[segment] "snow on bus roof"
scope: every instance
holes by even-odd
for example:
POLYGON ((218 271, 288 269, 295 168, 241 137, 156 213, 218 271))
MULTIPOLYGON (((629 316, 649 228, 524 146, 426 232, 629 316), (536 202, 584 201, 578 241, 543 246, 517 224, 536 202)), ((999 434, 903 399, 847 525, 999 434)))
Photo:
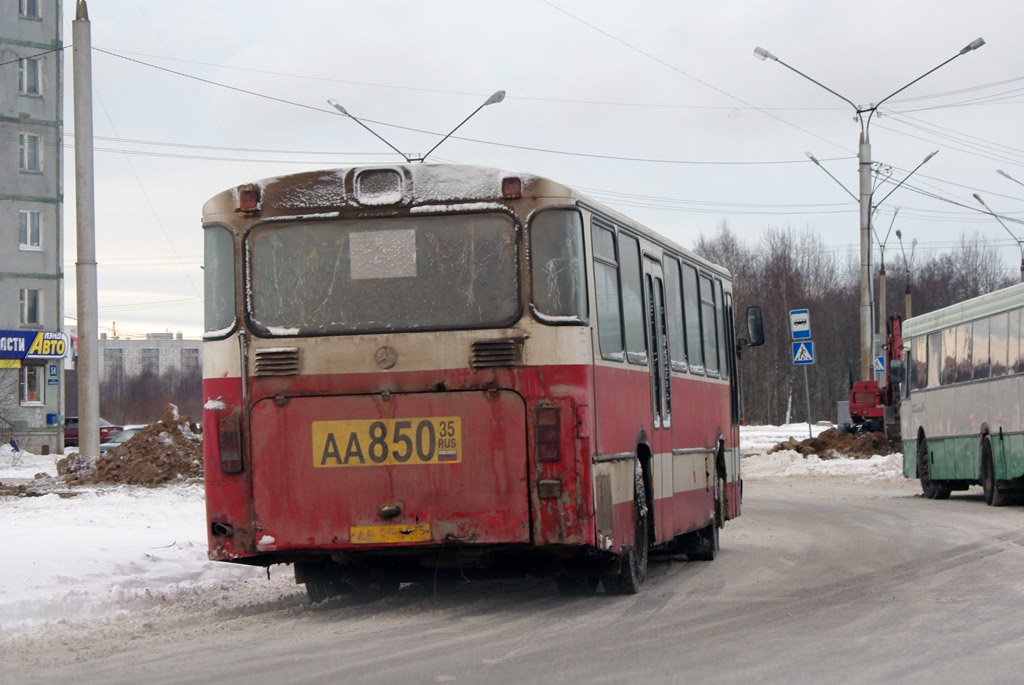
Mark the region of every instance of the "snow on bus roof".
MULTIPOLYGON (((724 267, 701 257, 654 230, 564 184, 547 178, 504 168, 469 165, 425 163, 418 164, 374 165, 342 167, 267 178, 257 182, 264 197, 273 198, 274 204, 282 209, 296 210, 344 206, 352 199, 346 196, 345 183, 350 176, 370 171, 391 169, 409 178, 415 194, 413 205, 426 205, 458 202, 462 210, 466 203, 500 199, 502 179, 509 177, 521 178, 524 196, 528 195, 531 187, 549 197, 563 196, 580 202, 589 211, 599 211, 621 225, 627 226, 649 240, 669 248, 695 262, 707 270, 729 277, 729 271, 724 267)), ((204 208, 204 214, 220 205, 218 199, 224 196, 236 200, 237 188, 232 188, 210 200, 204 208)), ((288 218, 300 218, 292 213, 288 218)))

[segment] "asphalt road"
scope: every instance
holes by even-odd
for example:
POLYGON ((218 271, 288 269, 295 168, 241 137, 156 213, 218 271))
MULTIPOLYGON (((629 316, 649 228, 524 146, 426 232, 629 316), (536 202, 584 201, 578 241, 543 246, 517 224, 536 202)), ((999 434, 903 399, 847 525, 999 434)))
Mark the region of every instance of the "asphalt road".
POLYGON ((404 586, 398 595, 370 602, 349 596, 311 607, 301 588, 288 585, 283 570, 277 582, 242 595, 198 596, 186 611, 158 612, 141 625, 103 622, 58 644, 26 640, 15 653, 0 657, 0 681, 104 683, 420 683, 625 682, 1021 682, 1024 665, 1024 507, 987 508, 978 488, 947 501, 924 501, 914 483, 860 484, 847 479, 810 478, 747 482, 743 516, 722 530, 722 551, 714 562, 688 562, 679 558, 653 561, 645 590, 638 596, 562 597, 550 582, 531 580, 467 583, 452 587, 404 586))

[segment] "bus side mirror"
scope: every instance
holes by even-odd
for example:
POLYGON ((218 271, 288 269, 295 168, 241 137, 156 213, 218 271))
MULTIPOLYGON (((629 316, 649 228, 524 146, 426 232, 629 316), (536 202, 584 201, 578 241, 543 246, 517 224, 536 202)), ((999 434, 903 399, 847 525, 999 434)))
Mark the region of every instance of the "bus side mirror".
POLYGON ((903 360, 895 358, 890 361, 890 370, 889 374, 890 380, 893 384, 898 384, 902 382, 904 378, 904 373, 903 360))
POLYGON ((751 347, 763 345, 764 341, 764 336, 762 312, 760 306, 751 306, 746 309, 747 327, 747 332, 749 340, 740 338, 737 343, 737 356, 740 356, 743 347, 747 346, 751 347))

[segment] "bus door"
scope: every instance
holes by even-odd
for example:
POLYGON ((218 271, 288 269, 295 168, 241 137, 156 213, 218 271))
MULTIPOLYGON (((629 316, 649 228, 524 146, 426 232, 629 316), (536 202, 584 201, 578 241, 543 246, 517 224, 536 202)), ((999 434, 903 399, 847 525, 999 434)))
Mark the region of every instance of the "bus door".
POLYGON ((647 337, 647 349, 650 366, 651 400, 653 423, 650 439, 650 446, 653 454, 651 468, 652 481, 651 486, 655 510, 655 521, 658 541, 671 538, 673 534, 672 500, 674 489, 671 438, 671 369, 668 350, 664 281, 661 263, 649 257, 644 258, 644 284, 647 337))

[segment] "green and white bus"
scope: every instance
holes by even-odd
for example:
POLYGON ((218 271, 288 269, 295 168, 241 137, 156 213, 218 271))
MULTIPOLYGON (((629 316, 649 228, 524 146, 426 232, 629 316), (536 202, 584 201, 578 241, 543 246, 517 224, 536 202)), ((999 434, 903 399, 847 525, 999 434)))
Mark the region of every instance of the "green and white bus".
POLYGON ((966 490, 970 485, 981 484, 987 504, 997 506, 1009 503, 1024 493, 1024 351, 1022 322, 1024 307, 1024 284, 1019 284, 910 319, 903 322, 906 379, 901 418, 905 477, 920 479, 925 496, 931 499, 947 499, 952 490, 966 490))

